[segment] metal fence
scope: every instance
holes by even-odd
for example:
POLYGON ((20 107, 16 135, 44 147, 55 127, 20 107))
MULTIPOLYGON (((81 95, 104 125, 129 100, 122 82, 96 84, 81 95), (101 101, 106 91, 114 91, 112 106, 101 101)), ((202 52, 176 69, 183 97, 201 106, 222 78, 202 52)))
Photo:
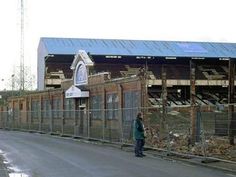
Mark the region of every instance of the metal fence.
MULTIPOLYGON (((236 131, 235 127, 236 122, 229 119, 228 105, 220 105, 216 106, 202 106, 197 108, 195 113, 196 117, 196 135, 194 143, 192 143, 191 134, 192 127, 190 113, 190 106, 180 107, 167 107, 167 115, 164 115, 161 107, 139 108, 103 110, 91 110, 87 111, 86 109, 75 111, 61 111, 57 110, 44 112, 45 111, 30 112, 14 111, 0 112, 0 128, 11 130, 20 130, 56 134, 63 136, 67 136, 105 141, 107 142, 125 144, 133 144, 133 121, 135 120, 137 112, 142 111, 144 114, 144 124, 147 129, 146 132, 146 142, 145 146, 162 150, 171 153, 176 153, 198 155, 205 157, 213 157, 232 161, 236 161, 236 147, 229 144, 229 132, 233 130, 234 134, 236 131)), ((233 117, 236 116, 233 112, 233 117)))

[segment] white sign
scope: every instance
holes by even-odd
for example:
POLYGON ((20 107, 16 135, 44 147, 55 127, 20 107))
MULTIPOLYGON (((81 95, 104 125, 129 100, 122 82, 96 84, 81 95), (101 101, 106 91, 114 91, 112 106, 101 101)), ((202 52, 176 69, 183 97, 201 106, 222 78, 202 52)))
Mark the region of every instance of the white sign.
POLYGON ((86 85, 88 84, 88 68, 89 66, 93 66, 93 62, 92 61, 88 55, 84 50, 79 50, 75 57, 73 62, 71 66, 71 69, 74 70, 74 84, 75 86, 86 85))
POLYGON ((78 98, 89 97, 89 92, 87 91, 82 91, 78 88, 76 86, 72 85, 65 93, 65 97, 68 98, 78 98))
POLYGON ((79 50, 78 54, 79 52, 79 55, 84 62, 86 66, 93 66, 93 62, 92 61, 88 55, 84 50, 79 50))
POLYGON ((77 54, 75 56, 72 64, 70 68, 73 70, 75 69, 79 61, 82 61, 80 60, 84 61, 85 65, 88 66, 93 66, 94 64, 91 59, 86 52, 87 51, 81 50, 79 50, 77 54))
POLYGON ((88 77, 87 68, 84 62, 83 61, 79 61, 76 67, 76 69, 74 73, 74 84, 75 86, 86 85, 88 84, 88 77))

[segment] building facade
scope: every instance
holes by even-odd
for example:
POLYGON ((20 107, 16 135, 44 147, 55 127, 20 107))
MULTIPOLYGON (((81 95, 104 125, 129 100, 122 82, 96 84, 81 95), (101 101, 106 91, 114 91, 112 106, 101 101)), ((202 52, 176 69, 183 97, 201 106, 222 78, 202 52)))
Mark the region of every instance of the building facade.
MULTIPOLYGON (((131 138, 132 122, 139 111, 143 111, 147 121, 154 110, 161 119, 161 124, 165 124, 168 110, 173 108, 180 109, 190 113, 189 117, 192 137, 194 140, 198 130, 197 125, 196 106, 200 105, 205 107, 221 104, 234 103, 235 66, 234 61, 236 57, 236 44, 222 43, 173 42, 162 41, 109 40, 87 39, 41 38, 38 50, 38 87, 40 91, 23 96, 9 98, 7 107, 1 108, 1 127, 21 128, 43 132, 59 133, 57 134, 109 139, 117 139, 118 141, 131 138)), ((225 118, 232 120, 230 124, 234 127, 235 117, 231 115, 225 118)), ((230 107, 231 112, 235 111, 230 107)))

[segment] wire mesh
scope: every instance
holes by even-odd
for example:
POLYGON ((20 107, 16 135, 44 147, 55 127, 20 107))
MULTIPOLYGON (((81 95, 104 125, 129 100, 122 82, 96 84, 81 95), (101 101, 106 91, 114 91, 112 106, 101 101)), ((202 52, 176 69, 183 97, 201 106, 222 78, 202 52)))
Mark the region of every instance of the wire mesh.
POLYGON ((133 136, 133 123, 136 118, 136 114, 141 111, 144 116, 144 125, 146 129, 146 146, 162 149, 171 152, 176 152, 186 154, 198 155, 208 157, 216 157, 218 158, 236 161, 236 149, 235 145, 230 145, 229 140, 230 133, 235 136, 236 132, 236 122, 235 120, 236 114, 229 112, 229 105, 219 105, 215 106, 197 106, 195 113, 195 136, 193 141, 191 134, 192 134, 192 120, 190 112, 191 108, 190 106, 174 107, 167 107, 166 115, 164 115, 163 110, 161 106, 157 107, 118 109, 110 109, 88 110, 84 109, 76 110, 58 110, 46 112, 42 111, 32 112, 14 111, 4 111, 0 112, 0 128, 14 130, 24 130, 41 132, 46 133, 51 133, 75 137, 79 137, 98 140, 124 144, 125 143, 134 143, 133 136))

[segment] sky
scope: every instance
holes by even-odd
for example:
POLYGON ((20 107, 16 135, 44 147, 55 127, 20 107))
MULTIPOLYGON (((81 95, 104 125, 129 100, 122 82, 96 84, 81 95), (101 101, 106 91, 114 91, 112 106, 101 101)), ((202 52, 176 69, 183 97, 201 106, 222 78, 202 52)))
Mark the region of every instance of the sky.
MULTIPOLYGON (((24 0, 24 63, 29 73, 36 76, 37 70, 37 48, 39 43, 40 37, 62 37, 85 38, 114 39, 131 39, 154 40, 183 41, 194 41, 227 42, 236 43, 236 25, 235 21, 236 13, 236 0, 24 0)), ((0 0, 0 19, 1 23, 0 30, 0 49, 1 53, 0 74, 0 90, 5 89, 10 89, 11 85, 12 74, 17 74, 20 62, 20 0, 0 0)))

